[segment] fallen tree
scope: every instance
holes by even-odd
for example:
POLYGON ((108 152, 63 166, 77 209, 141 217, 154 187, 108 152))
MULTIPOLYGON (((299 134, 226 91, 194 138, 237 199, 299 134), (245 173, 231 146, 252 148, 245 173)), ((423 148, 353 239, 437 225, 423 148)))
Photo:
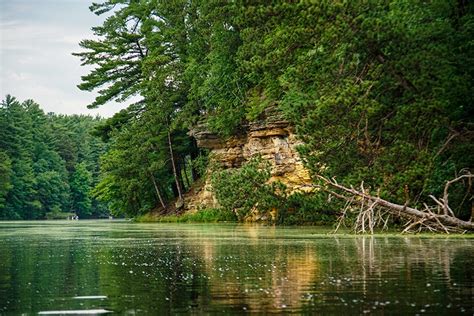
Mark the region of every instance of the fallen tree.
MULTIPOLYGON (((356 216, 353 226, 356 233, 373 233, 376 227, 387 228, 390 217, 394 217, 404 221, 404 228, 403 232, 425 231, 440 232, 448 233, 453 232, 463 233, 474 230, 473 217, 468 221, 457 218, 449 205, 449 187, 456 182, 468 180, 468 189, 467 198, 471 187, 471 183, 474 175, 469 172, 447 182, 444 188, 443 197, 437 198, 432 195, 428 195, 436 204, 430 206, 424 203, 422 209, 420 209, 408 206, 408 202, 402 205, 391 202, 381 198, 378 193, 375 195, 369 193, 362 183, 359 189, 352 187, 348 187, 340 184, 334 179, 330 179, 320 176, 317 177, 322 181, 322 185, 318 185, 317 187, 335 197, 346 201, 346 205, 339 218, 336 230, 344 223, 349 212, 355 212, 356 216)), ((469 198, 472 200, 472 194, 469 198)))

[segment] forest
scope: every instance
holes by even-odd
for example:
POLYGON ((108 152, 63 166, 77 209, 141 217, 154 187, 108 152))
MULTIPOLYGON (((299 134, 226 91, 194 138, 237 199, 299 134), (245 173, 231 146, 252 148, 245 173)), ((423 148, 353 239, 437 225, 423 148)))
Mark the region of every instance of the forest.
POLYGON ((99 118, 75 115, 71 116, 57 115, 51 113, 45 114, 38 104, 31 100, 21 102, 8 94, 0 105, 0 219, 24 219, 65 218, 74 215, 84 218, 108 216, 107 206, 90 195, 90 191, 98 182, 99 170, 98 165, 99 157, 105 152, 106 146, 101 140, 91 135, 90 131, 100 122, 99 118))
POLYGON ((355 315, 474 315, 474 1, 464 0, 98 0, 0 1, 0 315, 110 315, 241 314, 355 315))
POLYGON ((83 77, 79 89, 99 93, 89 108, 96 108, 110 101, 130 102, 127 108, 104 120, 81 116, 68 117, 44 114, 32 100, 21 103, 10 97, 3 101, 0 114, 1 155, 0 212, 2 218, 42 218, 53 212, 76 212, 82 216, 99 216, 107 212, 134 217, 155 210, 168 214, 178 213, 184 203, 186 193, 200 177, 211 176, 215 192, 224 212, 231 211, 240 219, 257 205, 261 212, 277 211, 278 223, 335 223, 348 199, 336 199, 328 203, 330 196, 341 197, 333 183, 348 189, 361 188, 359 193, 415 208, 433 204, 433 197, 443 196, 447 181, 460 177, 449 189, 450 214, 465 221, 470 220, 473 202, 470 171, 474 165, 473 85, 474 71, 474 5, 467 1, 380 1, 292 1, 284 2, 256 1, 159 1, 107 0, 90 6, 92 13, 106 16, 104 24, 92 27, 95 37, 81 41, 82 50, 74 53, 91 71, 83 77), (268 184, 268 169, 256 160, 237 170, 214 169, 211 173, 207 152, 199 148, 189 132, 200 123, 223 139, 230 139, 271 107, 275 107, 292 125, 303 144, 297 149, 316 186, 326 188, 307 194, 286 194, 284 185, 268 184))

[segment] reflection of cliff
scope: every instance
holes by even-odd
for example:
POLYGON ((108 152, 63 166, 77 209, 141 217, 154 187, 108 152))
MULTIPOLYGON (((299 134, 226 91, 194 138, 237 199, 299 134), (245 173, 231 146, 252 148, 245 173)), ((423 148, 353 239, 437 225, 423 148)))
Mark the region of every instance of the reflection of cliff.
POLYGON ((190 306, 198 311, 217 310, 221 305, 226 310, 233 309, 265 312, 274 311, 283 307, 301 308, 301 297, 319 275, 319 265, 314 247, 307 245, 289 246, 285 243, 280 243, 274 229, 249 225, 239 225, 232 229, 227 229, 222 232, 209 227, 205 230, 193 230, 167 233, 167 244, 160 243, 141 248, 139 244, 132 247, 104 248, 97 257, 103 264, 98 268, 100 293, 116 299, 111 306, 113 310, 123 310, 129 304, 137 304, 133 297, 139 293, 142 298, 147 298, 139 306, 162 313, 176 311, 190 306), (147 285, 147 289, 144 293, 143 285, 147 285))
POLYGON ((209 278, 209 288, 211 296, 221 304, 237 306, 250 311, 273 311, 286 307, 300 309, 303 302, 301 298, 308 289, 312 283, 316 281, 319 274, 319 262, 314 247, 306 245, 291 247, 285 244, 280 244, 277 240, 273 239, 275 231, 264 229, 266 234, 262 239, 262 230, 257 226, 243 226, 231 244, 219 244, 212 240, 203 240, 203 248, 205 272, 209 278))
POLYGON ((417 314, 422 308, 432 314, 454 314, 471 310, 474 284, 474 243, 468 239, 443 239, 433 238, 312 235, 313 229, 289 229, 250 225, 172 225, 135 224, 129 226, 125 232, 88 231, 84 230, 56 236, 46 234, 40 239, 23 237, 0 245, 0 314, 5 310, 15 314, 28 313, 56 309, 104 308, 120 314, 130 313, 163 315, 181 313, 211 313, 224 314, 246 310, 258 313, 280 313, 285 310, 295 313, 322 314, 340 314, 348 311, 352 314, 361 314, 368 311, 372 314, 417 314), (99 295, 107 298, 102 300, 78 300, 74 297, 99 295))
MULTIPOLYGON (((262 159, 270 162, 272 175, 270 181, 280 181, 286 184, 291 192, 303 184, 310 182, 309 173, 304 167, 300 158, 296 151, 296 147, 300 144, 296 137, 292 128, 274 108, 267 108, 260 120, 250 123, 241 134, 224 141, 214 134, 207 131, 205 126, 198 126, 191 133, 196 139, 199 147, 209 149, 212 159, 227 168, 238 168, 244 162, 255 156, 260 155, 262 159)), ((188 209, 193 210, 199 207, 215 207, 217 203, 210 189, 210 184, 207 182, 193 194, 188 196, 188 209)))
POLYGON ((282 306, 287 306, 293 308, 301 308, 302 300, 303 295, 307 292, 311 284, 319 279, 320 271, 320 265, 314 247, 305 247, 303 251, 289 255, 286 259, 286 264, 287 268, 286 275, 282 275, 281 271, 277 270, 274 271, 272 279, 273 283, 272 288, 274 292, 274 301, 273 305, 276 309, 282 306))

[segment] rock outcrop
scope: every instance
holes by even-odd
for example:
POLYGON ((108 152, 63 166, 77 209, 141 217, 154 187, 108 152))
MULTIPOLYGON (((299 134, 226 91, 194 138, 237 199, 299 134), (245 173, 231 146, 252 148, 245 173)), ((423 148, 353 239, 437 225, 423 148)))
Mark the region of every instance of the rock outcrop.
MULTIPOLYGON (((227 168, 237 168, 254 156, 260 155, 262 159, 271 162, 271 177, 269 181, 279 181, 285 184, 290 192, 297 190, 303 184, 310 182, 309 172, 305 168, 295 148, 301 143, 296 138, 293 129, 274 108, 269 108, 263 114, 261 119, 243 127, 244 132, 225 140, 210 132, 203 126, 197 126, 191 133, 196 140, 198 147, 210 149, 211 158, 227 168)), ((187 195, 187 209, 191 211, 201 208, 217 207, 218 203, 212 192, 209 179, 187 195)))

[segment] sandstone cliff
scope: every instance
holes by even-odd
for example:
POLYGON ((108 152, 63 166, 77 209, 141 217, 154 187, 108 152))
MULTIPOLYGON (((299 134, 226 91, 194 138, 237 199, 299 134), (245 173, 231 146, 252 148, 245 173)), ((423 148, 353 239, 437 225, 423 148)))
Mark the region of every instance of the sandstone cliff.
MULTIPOLYGON (((310 177, 295 148, 301 143, 296 139, 293 129, 289 124, 275 109, 269 108, 263 114, 261 119, 243 127, 244 132, 240 135, 224 140, 206 130, 205 126, 197 126, 191 133, 196 140, 199 147, 209 149, 211 158, 228 168, 237 168, 254 156, 260 155, 262 159, 269 161, 272 167, 270 181, 280 181, 288 186, 289 191, 294 191, 303 184, 310 182, 310 177)), ((217 207, 218 203, 212 192, 209 181, 204 180, 203 184, 186 195, 186 209, 192 211, 200 208, 217 207)))

